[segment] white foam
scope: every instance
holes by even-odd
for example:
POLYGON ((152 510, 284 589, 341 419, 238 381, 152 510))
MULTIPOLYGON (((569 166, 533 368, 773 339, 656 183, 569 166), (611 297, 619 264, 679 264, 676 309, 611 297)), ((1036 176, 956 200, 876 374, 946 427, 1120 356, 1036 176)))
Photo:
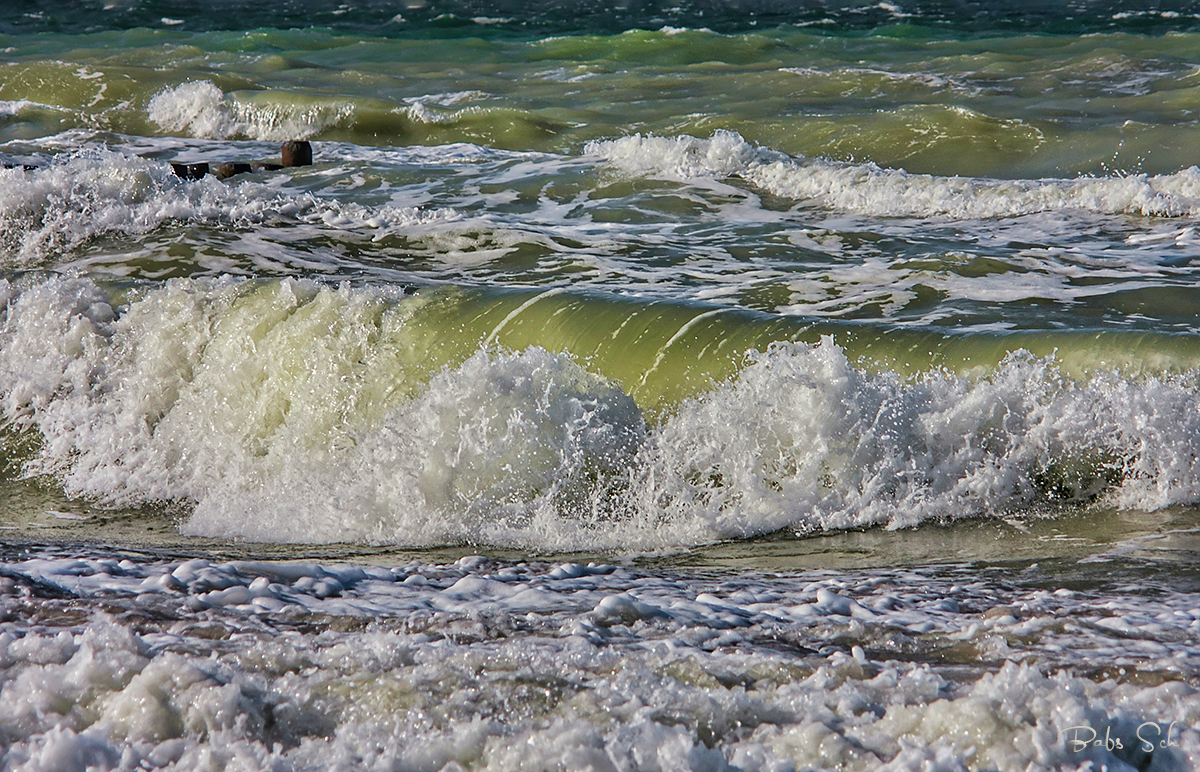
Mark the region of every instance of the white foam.
POLYGON ((476 90, 462 91, 432 94, 419 97, 405 98, 405 102, 414 105, 425 105, 432 104, 444 107, 454 107, 464 103, 477 101, 487 98, 487 93, 476 90))
POLYGON ((53 109, 48 106, 22 99, 20 100, 0 100, 0 118, 5 118, 16 117, 22 112, 30 108, 49 109, 53 109))
POLYGON ((900 527, 970 516, 994 516, 1092 498, 1120 508, 1151 509, 1200 501, 1200 466, 1192 453, 1200 428, 1193 377, 1130 378, 1103 372, 1080 384, 1060 377, 1054 362, 1016 353, 982 378, 929 372, 916 381, 856 369, 833 342, 779 345, 749 358, 737 378, 683 404, 650 429, 628 395, 566 356, 532 348, 520 353, 479 352, 428 380, 421 362, 409 359, 408 323, 421 314, 422 298, 398 301, 370 290, 333 289, 292 281, 255 285, 232 282, 176 281, 136 296, 117 318, 106 294, 89 281, 56 279, 21 291, 5 281, 6 317, 0 344, 0 402, 7 420, 38 430, 44 441, 26 471, 56 476, 68 493, 126 506, 165 499, 195 504, 186 533, 296 542, 353 541, 417 545, 476 542, 558 549, 661 549, 789 529, 803 532, 874 525, 900 527))
POLYGON ((249 562, 127 560, 94 555, 46 555, 6 564, 0 609, 36 607, 40 617, 9 613, 0 624, 0 729, 5 738, 0 760, 6 769, 210 769, 215 762, 246 769, 337 768, 350 759, 381 768, 513 770, 570 768, 776 771, 798 769, 878 770, 1055 769, 1127 765, 1155 770, 1187 768, 1200 760, 1200 691, 1187 680, 1197 663, 1190 643, 1200 619, 1194 594, 1165 589, 1148 605, 1143 596, 1091 588, 1089 605, 1035 582, 990 581, 985 574, 908 570, 785 574, 656 572, 591 564, 496 563, 474 555, 445 565, 415 561, 396 567, 249 562), (57 588, 69 598, 58 603, 18 592, 16 583, 57 588), (1075 670, 1096 662, 1139 677, 1086 677, 1075 670), (1079 742, 1091 732, 1109 744, 1079 742))
POLYGON ((654 435, 645 467, 654 483, 639 493, 663 509, 665 518, 694 519, 701 511, 717 533, 735 537, 787 527, 803 531, 880 524, 899 528, 925 521, 1025 509, 1047 499, 1038 476, 1062 477, 1063 495, 1087 497, 1104 489, 1103 475, 1114 472, 1124 481, 1107 495, 1119 507, 1151 509, 1198 500, 1200 471, 1189 450, 1200 428, 1193 414, 1199 396, 1188 378, 1131 380, 1104 373, 1081 385, 1060 378, 1052 361, 1015 354, 980 381, 932 372, 916 382, 904 382, 893 374, 869 375, 854 368, 828 338, 819 345, 777 345, 764 355, 753 356, 736 381, 686 405, 654 435), (1148 427, 1146 415, 1173 415, 1148 427))
POLYGON ((311 105, 260 103, 232 99, 210 81, 191 81, 178 86, 165 88, 152 97, 147 107, 148 118, 168 133, 207 139, 252 139, 275 142, 311 137, 327 127, 344 123, 354 115, 354 107, 348 103, 326 102, 311 105))
POLYGON ((225 139, 231 136, 238 128, 228 107, 224 92, 209 81, 194 81, 172 88, 165 89, 152 97, 148 105, 149 118, 167 131, 177 133, 188 132, 197 137, 225 139))
MULTIPOLYGON (((825 83, 831 81, 825 88, 839 87, 844 91, 864 91, 876 95, 881 91, 889 91, 893 89, 914 87, 933 92, 944 91, 971 97, 979 97, 983 90, 960 78, 919 70, 915 71, 889 70, 876 67, 846 66, 829 69, 803 67, 783 67, 778 71, 801 76, 809 83, 825 83)), ((950 108, 966 117, 975 118, 979 114, 960 108, 950 108)), ((1022 128, 1029 130, 1029 126, 1019 121, 1008 121, 1010 128, 1022 128)))
POLYGON ((734 132, 718 131, 709 139, 632 135, 615 140, 590 142, 586 152, 610 163, 628 175, 682 178, 737 176, 771 193, 843 211, 878 217, 942 217, 965 219, 1012 217, 1042 212, 1078 210, 1097 213, 1171 217, 1194 216, 1200 213, 1200 168, 1192 167, 1170 175, 1134 175, 1115 177, 1032 180, 998 180, 910 174, 902 170, 883 169, 871 163, 857 164, 791 157, 751 145, 734 132))
POLYGON ((60 155, 51 165, 33 170, 15 169, 0 170, 0 263, 10 267, 25 267, 59 257, 94 238, 106 235, 141 235, 175 222, 212 223, 245 226, 283 217, 328 228, 357 230, 374 237, 458 216, 448 210, 424 211, 409 207, 387 205, 376 207, 321 199, 307 194, 289 195, 269 186, 249 181, 227 184, 210 175, 198 181, 184 181, 173 174, 169 166, 103 149, 89 149, 60 155))
POLYGON ((433 544, 483 540, 493 543, 523 543, 535 533, 538 541, 562 546, 589 541, 586 531, 606 515, 605 503, 641 441, 642 419, 631 399, 602 379, 587 374, 567 357, 532 349, 520 355, 492 357, 481 351, 460 366, 437 375, 420 397, 393 410, 367 432, 356 433, 354 447, 333 457, 309 454, 293 458, 256 487, 228 478, 233 488, 218 496, 203 496, 184 532, 202 534, 245 530, 243 513, 248 506, 260 514, 250 538, 273 540, 278 533, 303 534, 302 541, 361 539, 377 542, 433 544), (304 491, 298 498, 283 490, 304 491))
MULTIPOLYGON (((431 124, 454 124, 474 116, 483 116, 492 111, 488 108, 477 106, 471 106, 454 110, 437 110, 431 109, 430 104, 445 105, 451 105, 457 103, 453 101, 436 101, 438 96, 427 98, 419 98, 415 100, 406 100, 411 102, 408 107, 393 111, 405 116, 416 123, 431 124)), ((478 92, 464 92, 465 97, 472 97, 478 92)))
MULTIPOLYGON (((134 254, 163 266, 182 258, 163 255, 159 243, 175 225, 198 223, 184 238, 197 249, 187 259, 204 272, 369 272, 389 278, 524 283, 549 281, 607 290, 636 285, 639 296, 735 304, 788 314, 840 317, 883 314, 901 324, 930 324, 955 315, 962 325, 998 323, 994 304, 1034 298, 1051 301, 1051 313, 1062 322, 1074 302, 1111 304, 1104 296, 1153 289, 1173 280, 1163 264, 1182 265, 1196 245, 1195 228, 1177 220, 1126 222, 1115 238, 1101 215, 1058 212, 996 222, 930 224, 928 220, 851 218, 837 213, 812 223, 812 212, 780 211, 731 178, 693 177, 671 194, 689 202, 686 216, 611 222, 611 207, 639 207, 640 192, 583 196, 572 202, 533 193, 533 181, 589 175, 595 159, 489 150, 469 143, 434 147, 372 148, 323 141, 318 149, 319 167, 283 173, 242 175, 220 184, 216 179, 188 185, 157 168, 144 192, 125 199, 118 182, 148 164, 131 154, 193 161, 264 157, 279 150, 276 144, 169 138, 121 138, 125 156, 81 155, 75 148, 105 139, 93 132, 73 131, 39 142, 42 152, 58 152, 59 163, 38 171, 7 170, 12 187, 0 192, 0 259, 18 268, 53 261, 126 274, 138 270, 112 242, 86 249, 91 237, 135 235, 134 254), (541 256, 537 265, 514 272, 499 258, 516 250, 541 256), (865 231, 906 240, 914 246, 898 251, 852 234, 865 231), (397 184, 380 167, 415 173, 414 165, 428 170, 417 185, 397 184), (331 231, 366 248, 352 252, 325 248, 331 231), (748 264, 736 246, 764 239, 768 246, 748 264), (946 253, 941 250, 964 237, 978 240, 977 249, 946 253), (696 223, 718 224, 732 238, 713 239, 708 224, 697 232, 696 223), (1177 249, 1167 255, 1151 239, 1172 238, 1177 249), (686 271, 661 256, 687 252, 686 271), (798 248, 799 263, 777 237, 786 236, 798 248), (1013 252, 1013 242, 1050 245, 1013 252), (426 259, 397 262, 391 258, 416 254, 426 259), (823 260, 812 252, 825 252, 845 259, 823 260), (461 188, 466 177, 487 183, 461 188), (645 246, 653 245, 657 256, 645 260, 645 246), (930 289, 944 300, 927 304, 930 289)), ((680 144, 678 166, 703 172, 738 157, 735 141, 725 157, 720 142, 688 155, 680 144)))

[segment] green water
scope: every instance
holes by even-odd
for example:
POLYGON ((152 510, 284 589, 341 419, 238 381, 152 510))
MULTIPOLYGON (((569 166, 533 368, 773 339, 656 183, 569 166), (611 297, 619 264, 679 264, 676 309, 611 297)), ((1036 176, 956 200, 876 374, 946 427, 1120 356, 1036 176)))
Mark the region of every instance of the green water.
MULTIPOLYGON (((1009 514, 1038 533, 1000 551, 1017 560, 1043 540, 1056 556, 1109 548, 1069 522, 1102 521, 1128 539, 1189 529, 1187 514, 1137 520, 1150 498, 1095 503, 1093 487, 1162 484, 1161 502, 1188 502, 1190 402, 1200 351, 1196 286, 1200 86, 1195 19, 1181 11, 1142 13, 1097 6, 1081 16, 1031 8, 1013 21, 995 9, 924 3, 910 8, 749 5, 741 15, 719 7, 489 10, 443 5, 325 7, 312 1, 233 13, 229 8, 79 4, 77 18, 34 6, 0 17, 0 161, 0 254, 11 303, 46 292, 45 313, 7 321, 11 421, 42 427, 7 456, 13 513, 6 527, 133 538, 141 521, 166 540, 212 490, 180 495, 177 477, 195 476, 183 461, 131 499, 75 467, 74 428, 128 420, 109 395, 165 389, 223 415, 170 447, 171 464, 213 444, 283 455, 286 474, 318 457, 267 449, 283 426, 302 450, 378 428, 486 350, 497 368, 526 351, 547 350, 618 389, 653 434, 685 414, 709 424, 682 430, 681 447, 758 415, 695 417, 736 390, 745 371, 819 349, 845 361, 862 392, 839 398, 855 409, 893 388, 920 411, 919 389, 967 388, 1040 368, 1048 406, 1023 406, 1019 385, 999 386, 1013 417, 973 417, 962 435, 988 459, 1032 439, 1020 427, 1064 408, 1053 394, 1095 393, 1124 411, 1157 450, 1138 450, 1130 439, 1047 440, 1034 461, 995 461, 1040 503, 983 504, 986 525, 930 525, 900 538, 915 561, 935 554, 945 532, 981 543, 1004 542, 1009 514), (289 138, 310 139, 317 163, 306 168, 184 183, 164 163, 270 159, 289 138), (95 280, 111 303, 81 311, 57 275, 95 280), (159 314, 200 343, 184 357, 138 316, 159 314), (77 398, 87 383, 86 416, 53 424, 42 412, 77 398), (196 319, 140 303, 173 286, 196 319), (35 356, 40 328, 68 367, 35 356), (48 453, 62 459, 41 477, 22 464, 48 453), (63 315, 100 325, 86 342, 63 315), (65 384, 35 405, 43 377, 65 384), (118 377, 122 355, 146 366, 118 377), (339 379, 312 380, 324 362, 339 379), (1152 471, 1129 471, 1157 452, 1152 471), (111 343, 110 359, 88 358, 111 343)), ((837 477, 837 495, 858 496, 874 468, 865 462, 837 477)), ((940 416, 913 434, 912 463, 941 436, 940 416)), ((779 487, 790 462, 748 476, 750 489, 779 487)), ((687 485, 725 480, 720 448, 712 470, 686 472, 687 485)), ((728 495, 724 518, 750 493, 719 484, 697 498, 728 495)), ((841 549, 893 536, 871 530, 835 536, 841 549)), ((116 450, 99 465, 118 477, 139 465, 116 450)), ((842 440, 835 433, 785 442, 791 453, 842 440)), ((175 406, 138 416, 150 436, 175 406)), ((780 394, 809 376, 779 375, 780 394)), ((1099 410, 1080 431, 1105 432, 1099 410)), ((763 523, 737 533, 777 533, 763 523)), ((1052 431, 1070 436, 1067 416, 1052 431)), ((843 380, 813 388, 829 395, 843 380)))
POLYGON ((1112 173, 1169 173, 1200 161, 1192 136, 1200 97, 1195 34, 1182 32, 1153 37, 1115 32, 1081 37, 1029 35, 956 39, 940 31, 900 26, 845 37, 787 27, 729 35, 703 31, 645 31, 532 39, 492 37, 373 37, 326 29, 201 32, 141 29, 74 35, 43 33, 33 37, 0 36, 0 100, 39 104, 0 122, 0 141, 31 139, 74 127, 126 134, 284 138, 290 129, 315 139, 374 145, 473 143, 514 150, 575 152, 588 140, 634 133, 710 135, 717 128, 737 131, 748 140, 786 153, 873 162, 916 172, 1025 178, 1112 173), (199 80, 211 82, 225 94, 228 125, 214 129, 203 122, 157 123, 146 114, 155 94, 199 80))

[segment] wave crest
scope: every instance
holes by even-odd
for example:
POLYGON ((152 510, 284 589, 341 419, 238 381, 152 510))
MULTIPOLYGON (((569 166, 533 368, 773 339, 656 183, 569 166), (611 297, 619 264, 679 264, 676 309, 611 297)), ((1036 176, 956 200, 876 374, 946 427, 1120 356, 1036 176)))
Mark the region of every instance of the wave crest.
POLYGON ((194 81, 161 90, 150 99, 147 109, 149 119, 168 133, 207 139, 249 139, 275 142, 313 137, 328 127, 352 122, 355 111, 352 105, 335 101, 317 104, 265 103, 249 103, 229 98, 222 90, 210 81, 194 81))
POLYGON ((867 216, 972 219, 1012 217, 1050 211, 1079 210, 1098 213, 1169 217, 1195 216, 1200 213, 1200 168, 1192 167, 1173 174, 1068 179, 1010 180, 923 175, 882 168, 872 163, 858 164, 792 157, 752 145, 735 132, 717 131, 711 138, 634 136, 589 143, 586 151, 629 175, 681 179, 738 177, 775 195, 867 216))
MULTIPOLYGON (((305 282, 174 281, 118 304, 89 280, 56 279, 22 289, 3 282, 4 327, 0 335, 0 401, 7 424, 38 433, 41 446, 25 464, 27 474, 57 477, 68 493, 122 506, 164 500, 191 503, 186 533, 294 542, 361 541, 407 545, 481 543, 561 550, 666 548, 790 529, 803 532, 879 525, 894 528, 971 517, 1050 512, 1065 503, 1152 509, 1200 501, 1200 464, 1193 451, 1200 432, 1200 390, 1196 375, 1130 378, 1106 371, 1079 382, 1062 377, 1056 362, 1017 351, 980 378, 930 371, 915 379, 857 368, 833 341, 778 344, 750 355, 735 378, 683 402, 651 426, 620 385, 584 368, 570 356, 533 346, 518 352, 470 351, 431 376, 417 337, 438 334, 421 296, 392 300, 372 290, 332 289, 305 282)), ((447 336, 458 322, 442 319, 447 336)))

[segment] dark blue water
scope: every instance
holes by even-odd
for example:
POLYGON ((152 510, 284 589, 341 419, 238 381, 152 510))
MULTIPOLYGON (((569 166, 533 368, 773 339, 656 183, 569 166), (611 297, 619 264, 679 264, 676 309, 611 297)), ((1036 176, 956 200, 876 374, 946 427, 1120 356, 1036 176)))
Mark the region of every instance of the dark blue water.
POLYGON ((193 31, 277 28, 325 27, 361 34, 442 37, 490 37, 537 34, 607 34, 630 29, 657 29, 664 26, 703 27, 720 32, 738 32, 787 25, 805 26, 831 33, 868 34, 883 27, 895 35, 954 37, 1012 33, 1081 34, 1116 31, 1152 35, 1191 31, 1200 27, 1200 4, 1192 0, 1172 2, 984 2, 924 0, 899 3, 857 3, 844 0, 703 0, 688 2, 553 0, 537 2, 438 0, 352 0, 286 0, 249 4, 235 1, 155 2, 148 0, 79 0, 53 3, 46 0, 10 0, 0 11, 0 34, 12 35, 45 32, 92 32, 110 29, 174 26, 193 31), (391 23, 398 15, 404 19, 403 27, 391 23))

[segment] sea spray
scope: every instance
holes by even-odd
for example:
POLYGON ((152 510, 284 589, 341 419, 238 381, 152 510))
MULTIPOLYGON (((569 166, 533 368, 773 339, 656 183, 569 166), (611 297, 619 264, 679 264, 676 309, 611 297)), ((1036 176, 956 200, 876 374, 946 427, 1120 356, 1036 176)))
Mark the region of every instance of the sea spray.
POLYGON ((1196 14, 1181 5, 1131 13, 1124 3, 885 3, 497 4, 486 18, 461 0, 180 4, 3 2, 0 6, 0 398, 0 770, 325 769, 948 772, 1123 768, 1165 772, 1200 767, 1197 421, 1200 364, 1196 14), (293 135, 312 140, 314 166, 188 182, 169 165, 269 161, 293 135))
POLYGON ((251 139, 277 142, 314 136, 328 127, 353 122, 355 111, 353 104, 343 101, 329 100, 312 104, 291 104, 282 99, 274 103, 269 100, 244 101, 231 98, 209 80, 188 82, 161 90, 150 99, 146 109, 149 119, 166 133, 205 139, 251 139))
POLYGON ((641 410, 616 382, 604 378, 604 359, 583 367, 569 355, 533 346, 517 352, 466 348, 439 370, 418 353, 422 316, 437 307, 422 298, 390 299, 369 289, 331 288, 304 282, 177 281, 131 294, 123 305, 87 280, 54 279, 22 289, 10 284, 0 369, 6 421, 39 432, 41 447, 25 464, 26 474, 56 477, 67 493, 127 507, 154 501, 191 502, 187 533, 261 540, 439 544, 466 541, 559 549, 692 544, 790 529, 801 532, 1035 512, 1098 501, 1136 510, 1196 502, 1200 475, 1189 449, 1200 434, 1197 388, 1192 375, 1134 377, 1101 370, 1079 381, 1062 376, 1055 361, 1014 352, 985 374, 968 377, 934 369, 912 378, 856 367, 832 338, 749 351, 737 376, 685 399, 646 425, 641 410))

